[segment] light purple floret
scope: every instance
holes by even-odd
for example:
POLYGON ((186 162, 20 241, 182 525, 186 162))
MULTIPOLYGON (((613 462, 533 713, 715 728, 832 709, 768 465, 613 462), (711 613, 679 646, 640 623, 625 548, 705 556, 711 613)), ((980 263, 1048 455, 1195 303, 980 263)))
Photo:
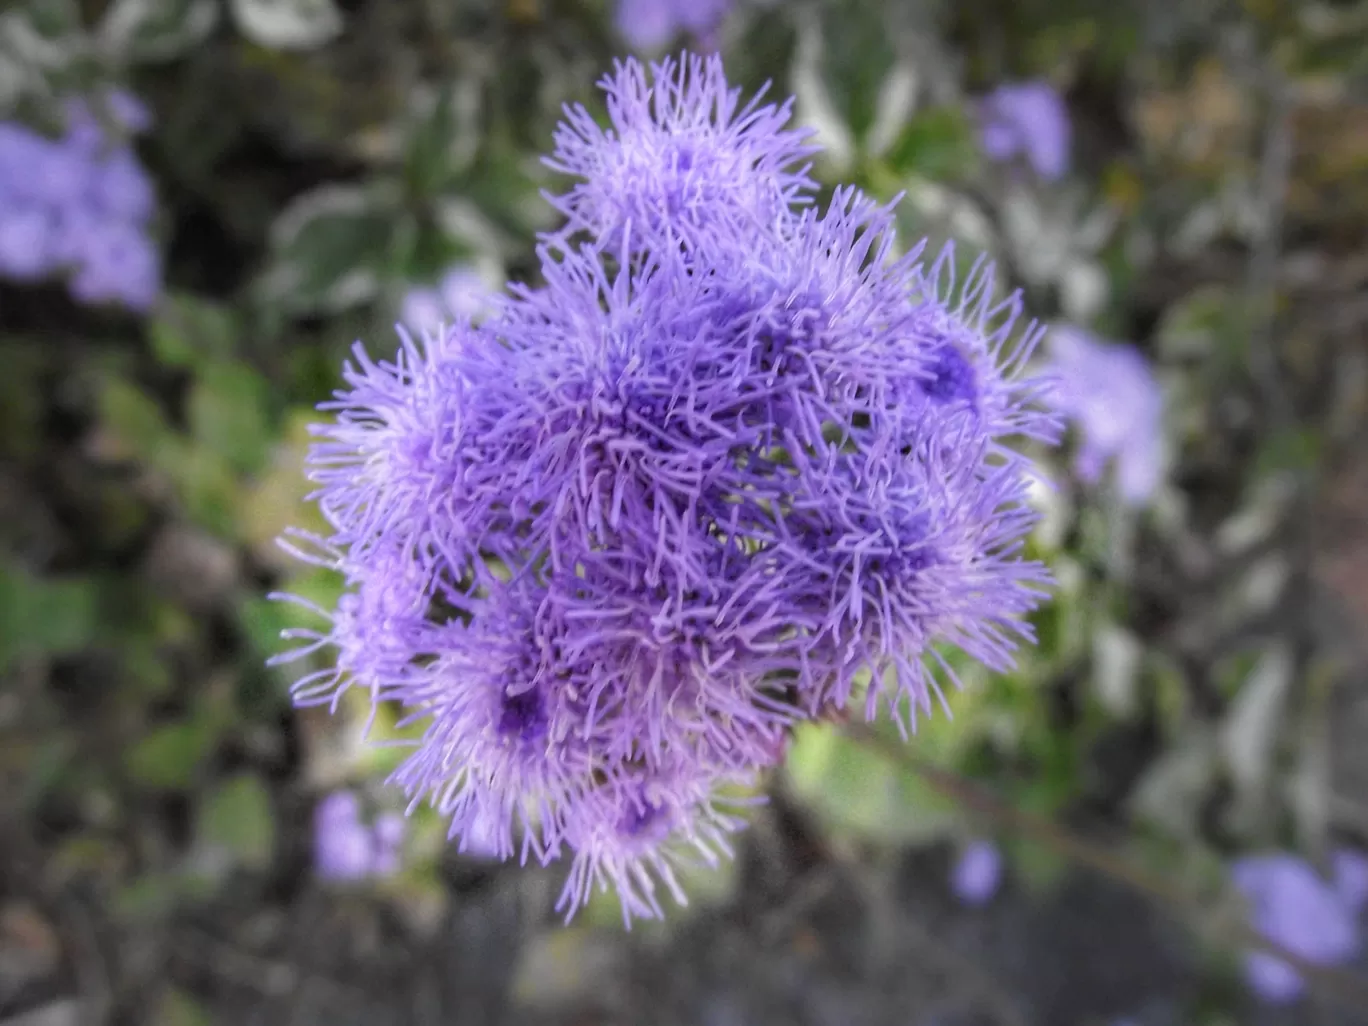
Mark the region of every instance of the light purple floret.
POLYGON ((351 791, 336 791, 323 798, 316 807, 314 825, 315 869, 324 879, 346 882, 393 875, 400 869, 402 845, 406 830, 405 819, 393 813, 382 813, 371 825, 364 822, 358 797, 351 791))
POLYGON ((733 0, 618 0, 615 19, 618 30, 633 49, 641 51, 654 51, 667 44, 681 31, 688 32, 701 41, 707 42, 718 27, 732 6, 733 0))
POLYGON ((619 895, 625 919, 662 914, 658 889, 683 902, 676 869, 724 858, 751 788, 782 757, 792 725, 857 704, 871 717, 888 710, 906 733, 943 698, 941 684, 956 679, 940 647, 956 647, 994 669, 1008 669, 1050 578, 1021 552, 1032 525, 1029 464, 1007 439, 1056 440, 1060 429, 1040 381, 1021 373, 1040 331, 1019 324, 1020 298, 1001 296, 987 263, 957 278, 955 255, 895 247, 892 209, 843 188, 823 212, 806 205, 809 183, 793 165, 811 152, 779 108, 742 107, 716 61, 688 57, 646 70, 629 61, 606 83, 616 134, 603 136, 580 111, 558 133, 558 158, 581 182, 558 201, 571 223, 540 245, 541 285, 510 287, 477 326, 459 317, 442 332, 404 333, 394 358, 376 361, 358 343, 308 459, 327 535, 291 534, 295 554, 343 574, 347 589, 324 627, 286 632, 299 646, 276 662, 320 656, 295 686, 298 703, 334 705, 349 686, 398 703, 423 736, 392 778, 411 800, 438 808, 462 851, 572 865, 560 906, 569 916, 602 887, 619 895))
POLYGON ((1055 376, 1055 405, 1076 427, 1080 438, 1074 471, 1080 480, 1091 485, 1099 480, 1109 462, 1114 465, 1117 490, 1127 504, 1144 505, 1152 496, 1163 477, 1163 393, 1146 358, 1132 346, 1101 341, 1075 328, 1061 327, 1051 330, 1048 343, 1049 369, 1055 376))
POLYGON ((474 320, 486 313, 490 302, 490 289, 478 271, 467 265, 456 265, 447 270, 436 287, 416 287, 405 296, 401 304, 400 319, 406 328, 418 335, 439 332, 444 324, 454 321, 474 320))
POLYGON ((1057 91, 1045 81, 1001 85, 980 102, 981 141, 986 154, 993 160, 1004 162, 1022 156, 1041 178, 1052 180, 1060 178, 1068 171, 1070 162, 1071 128, 1068 111, 1057 91))
MULTIPOLYGON (((71 296, 86 304, 115 302, 138 311, 151 307, 161 290, 161 262, 146 226, 156 208, 153 182, 123 139, 112 139, 85 99, 72 99, 66 103, 67 129, 62 139, 50 139, 16 123, 0 124, 0 221, 4 236, 0 243, 0 274, 22 281, 33 281, 65 271, 71 296)), ((146 109, 130 95, 115 91, 101 100, 106 121, 125 134, 145 129, 150 121, 146 109)))
POLYGON ((1000 851, 992 842, 980 840, 970 844, 959 857, 954 866, 951 880, 952 888, 961 901, 971 905, 984 904, 995 895, 1001 883, 1002 871, 1002 859, 1000 851))
MULTIPOLYGON (((1244 858, 1236 863, 1231 873, 1235 883, 1251 905, 1252 924, 1264 937, 1314 965, 1332 966, 1345 963, 1355 957, 1361 944, 1353 906, 1302 859, 1285 853, 1244 858)), ((1265 952, 1250 952, 1246 957, 1246 977, 1252 989, 1267 1002, 1280 1004, 1295 1001, 1305 986, 1299 973, 1284 961, 1265 952)))

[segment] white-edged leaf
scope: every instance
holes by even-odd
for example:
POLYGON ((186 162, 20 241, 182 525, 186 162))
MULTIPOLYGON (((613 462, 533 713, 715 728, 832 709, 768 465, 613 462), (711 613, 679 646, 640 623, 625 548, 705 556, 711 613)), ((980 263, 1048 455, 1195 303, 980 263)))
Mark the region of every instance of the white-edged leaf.
POLYGON ((343 28, 342 17, 332 0, 231 0, 231 10, 239 30, 251 40, 267 48, 285 50, 313 49, 336 37, 343 28))
POLYGON ((916 108, 920 82, 916 69, 910 62, 900 61, 892 67, 882 83, 876 98, 875 115, 865 140, 866 150, 873 156, 882 156, 898 138, 912 113, 916 108))
POLYGON ((1180 739, 1150 766, 1135 787, 1128 802, 1131 815, 1143 822, 1158 828, 1170 837, 1194 837, 1196 833, 1199 810, 1215 780, 1218 762, 1213 739, 1206 732, 1194 732, 1180 739))
POLYGON ((1109 281, 1104 270, 1094 262, 1079 257, 1066 262, 1059 279, 1061 304, 1064 313, 1069 320, 1079 323, 1089 323, 1105 308, 1109 293, 1109 281))
POLYGON ((854 159, 855 143, 851 130, 840 114, 822 76, 822 55, 823 47, 820 27, 810 18, 800 28, 799 39, 792 74, 798 120, 815 131, 814 142, 823 148, 822 158, 837 172, 849 169, 854 159))
POLYGON ((114 56, 146 61, 161 61, 175 59, 204 41, 219 23, 220 7, 216 0, 117 0, 107 11, 98 28, 98 36, 102 49, 114 56))
POLYGON ((382 189, 328 184, 298 197, 279 215, 271 230, 272 259, 257 284, 260 297, 292 313, 337 312, 370 300, 378 293, 393 234, 402 219, 393 195, 382 189))
POLYGON ((1268 779, 1278 727, 1282 721, 1286 696, 1291 683, 1293 663, 1291 654, 1285 644, 1275 643, 1268 647, 1240 687, 1239 691, 1220 728, 1220 751, 1232 779, 1238 789, 1248 792, 1262 789, 1268 779))
POLYGON ((1136 683, 1144 648, 1135 635, 1115 623, 1105 622, 1095 626, 1093 637, 1093 681, 1099 702, 1113 716, 1123 719, 1133 715, 1137 705, 1136 683))

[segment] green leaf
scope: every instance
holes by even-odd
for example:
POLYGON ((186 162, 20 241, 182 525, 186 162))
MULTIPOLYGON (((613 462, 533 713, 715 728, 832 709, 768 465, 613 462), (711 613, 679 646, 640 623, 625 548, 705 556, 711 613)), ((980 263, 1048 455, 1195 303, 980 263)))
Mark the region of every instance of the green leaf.
POLYGON ((215 0, 116 0, 108 9, 98 29, 100 38, 106 49, 127 58, 145 61, 166 61, 180 56, 203 42, 218 24, 219 7, 215 0))
POLYGON ((90 643, 97 629, 99 596, 95 583, 82 577, 52 580, 35 578, 17 569, 0 567, 0 670, 15 659, 27 655, 64 655, 78 650, 90 643))
POLYGON ((849 4, 827 7, 822 29, 826 85, 832 98, 856 140, 864 140, 875 121, 880 90, 894 64, 896 56, 892 43, 892 35, 886 22, 883 5, 856 0, 853 9, 849 4))
POLYGON ((100 396, 101 419, 107 424, 119 445, 128 450, 127 456, 140 456, 157 454, 170 431, 158 404, 134 385, 118 377, 110 377, 104 383, 100 396))
POLYGON ((266 407, 266 387, 260 376, 249 367, 236 363, 220 363, 206 369, 195 383, 188 400, 187 415, 191 431, 196 441, 220 456, 235 470, 250 473, 260 467, 271 444, 271 434, 266 407))
POLYGON ((973 165, 976 153, 972 125, 965 111, 957 106, 944 106, 921 111, 910 120, 884 158, 889 167, 900 176, 913 175, 932 180, 944 181, 959 178, 973 165))
POLYGON ((213 1020, 210 1014, 200 1003, 180 989, 170 986, 163 994, 156 1013, 155 1026, 211 1026, 213 1020))
POLYGON ((269 792, 259 777, 248 772, 231 778, 221 785, 210 795, 201 809, 198 836, 201 843, 228 851, 237 865, 249 869, 261 870, 269 866, 274 852, 275 840, 275 825, 269 792))
POLYGON ((166 365, 180 367, 194 367, 206 361, 230 360, 236 347, 238 327, 230 309, 187 295, 168 295, 160 305, 150 327, 150 341, 159 360, 166 365))
POLYGON ((259 299, 293 315, 341 312, 371 300, 378 293, 390 254, 393 234, 402 217, 392 190, 367 190, 357 186, 326 184, 295 199, 278 217, 271 230, 273 256, 256 286, 259 299))
POLYGON ((146 786, 170 790, 184 789, 190 786, 198 770, 210 753, 216 741, 215 732, 210 724, 201 720, 195 720, 168 724, 157 728, 138 742, 126 755, 126 768, 133 781, 146 786))
POLYGON ((337 36, 343 29, 342 18, 332 0, 230 0, 231 12, 238 27, 246 37, 264 47, 282 50, 304 50, 317 48, 337 36))
POLYGON ((797 729, 784 770, 795 794, 833 831, 884 844, 922 844, 947 835, 958 819, 954 806, 927 785, 917 773, 900 766, 880 752, 859 743, 830 727, 805 725, 797 729))

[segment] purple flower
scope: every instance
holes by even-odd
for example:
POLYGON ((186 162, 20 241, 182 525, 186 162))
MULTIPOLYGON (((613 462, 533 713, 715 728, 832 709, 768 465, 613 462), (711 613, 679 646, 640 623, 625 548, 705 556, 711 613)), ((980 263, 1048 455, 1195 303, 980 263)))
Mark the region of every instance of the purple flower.
POLYGON ((110 218, 132 223, 145 223, 151 216, 155 207, 155 196, 152 181, 130 148, 121 148, 94 165, 90 196, 95 206, 110 218))
POLYGON ((618 0, 615 22, 619 31, 633 49, 644 51, 658 50, 681 31, 686 31, 700 39, 707 39, 720 24, 732 5, 732 0, 618 0))
POLYGON ((442 325, 450 320, 475 320, 488 311, 490 289, 478 271, 466 265, 458 265, 449 269, 443 276, 437 288, 418 287, 410 291, 402 302, 400 319, 410 331, 420 334, 439 333, 442 325))
POLYGON ((1138 506, 1149 500, 1163 476, 1163 394, 1146 359, 1133 347, 1098 341, 1078 329, 1064 327, 1052 330, 1049 344, 1050 368, 1056 376, 1055 403, 1075 423, 1081 438, 1075 465, 1076 476, 1085 483, 1096 483, 1108 461, 1114 461, 1118 491, 1126 502, 1138 506))
POLYGON ((54 269, 54 227, 51 216, 42 207, 34 205, 11 205, 0 200, 0 275, 19 281, 33 281, 43 278, 54 269))
POLYGON ((1368 902, 1368 856, 1361 852, 1348 849, 1340 849, 1332 854, 1332 866, 1335 889, 1346 906, 1355 912, 1360 911, 1368 902))
POLYGON ((985 153, 993 160, 1004 161, 1023 155, 1039 176, 1050 180, 1058 179, 1067 173, 1069 165, 1071 128, 1067 109, 1058 93, 1045 81, 1002 85, 983 100, 980 107, 981 139, 985 153))
MULTIPOLYGON (((1347 962, 1357 954, 1360 942, 1353 912, 1334 888, 1326 884, 1304 860, 1288 854, 1246 857, 1235 864, 1232 873, 1235 884, 1251 904, 1253 926, 1269 940, 1312 964, 1329 966, 1347 962)), ((1295 969, 1272 954, 1251 951, 1246 957, 1246 978, 1257 994, 1270 1003, 1287 1003, 1299 997, 1304 983, 1295 969)))
POLYGON ((972 843, 962 852, 954 866, 951 881, 952 888, 961 901, 971 905, 984 904, 995 895, 1000 885, 1002 873, 1002 859, 998 848, 989 841, 980 840, 972 843))
POLYGON ((1019 326, 1020 299, 1000 297, 985 263, 957 283, 952 250, 924 262, 921 247, 897 253, 891 210, 842 188, 824 213, 803 206, 807 183, 785 170, 803 149, 771 107, 732 118, 738 101, 714 60, 656 66, 652 107, 640 65, 623 64, 609 89, 618 133, 590 145, 587 113, 570 114, 584 183, 563 199, 571 229, 542 240, 540 286, 513 285, 477 326, 465 320, 403 341, 392 361, 374 361, 358 343, 308 461, 328 536, 291 535, 293 552, 342 574, 347 586, 325 629, 294 629, 280 663, 332 653, 296 684, 300 704, 332 704, 352 684, 402 706, 424 734, 392 778, 414 804, 427 800, 447 818, 462 850, 572 865, 560 905, 570 916, 597 887, 615 888, 626 918, 661 914, 657 888, 682 901, 676 866, 716 861, 741 822, 721 801, 781 758, 791 726, 862 699, 870 717, 886 705, 905 730, 954 676, 939 647, 956 646, 995 669, 1009 666, 1049 577, 1020 553, 1032 525, 1029 465, 1006 444, 1008 437, 1056 438, 1040 381, 1018 376, 1040 332, 1019 326), (640 217, 682 180, 690 202, 656 220, 640 217), (707 156, 682 165, 680 142, 692 136, 707 156))
POLYGON ((392 875, 398 871, 405 826, 403 818, 393 813, 382 813, 371 826, 363 822, 359 800, 351 791, 339 791, 326 796, 315 808, 315 867, 319 875, 327 879, 347 882, 392 875))
POLYGON ((88 233, 79 245, 77 268, 70 281, 71 294, 85 304, 117 302, 135 310, 146 310, 152 306, 160 292, 161 278, 160 256, 150 239, 138 228, 117 222, 91 224, 88 233))
POLYGON ((372 860, 371 839, 360 819, 359 801, 351 792, 342 791, 331 794, 319 803, 315 811, 315 867, 320 875, 329 879, 348 881, 364 878, 371 870, 372 860))
POLYGON ((805 201, 816 185, 807 175, 809 157, 815 153, 807 131, 786 128, 792 104, 760 105, 761 95, 742 105, 739 90, 728 87, 720 58, 685 55, 677 62, 669 58, 646 69, 634 60, 616 63, 614 73, 599 82, 606 95, 610 128, 606 130, 581 106, 569 108, 554 135, 555 149, 544 161, 550 169, 582 179, 566 193, 549 198, 568 219, 566 233, 583 232, 598 240, 618 240, 629 223, 637 245, 687 243, 713 228, 734 228, 746 232, 765 231, 794 203, 805 201))
MULTIPOLYGON (((144 226, 155 208, 152 181, 126 145, 110 150, 103 126, 83 99, 68 100, 68 133, 55 142, 16 124, 0 124, 0 220, 4 220, 4 239, 0 243, 0 273, 19 280, 34 281, 60 269, 70 272, 68 287, 74 298, 85 303, 117 302, 138 311, 152 306, 161 288, 160 257, 144 226)), ((116 92, 106 96, 107 114, 118 130, 128 132, 146 127, 147 113, 130 95, 116 92)))
POLYGON ((74 97, 67 100, 64 106, 68 141, 90 153, 104 147, 108 140, 107 125, 126 135, 139 135, 151 128, 152 120, 150 110, 136 96, 123 89, 107 89, 102 94, 88 98, 74 97))

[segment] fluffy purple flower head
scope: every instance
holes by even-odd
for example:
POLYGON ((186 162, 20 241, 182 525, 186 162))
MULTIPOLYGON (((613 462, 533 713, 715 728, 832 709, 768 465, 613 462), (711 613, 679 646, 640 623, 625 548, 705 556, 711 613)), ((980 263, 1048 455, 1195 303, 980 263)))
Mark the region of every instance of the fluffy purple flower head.
POLYGON ((979 840, 970 844, 960 855, 953 868, 950 884, 957 897, 966 904, 979 905, 986 903, 995 895, 1001 882, 1002 870, 1002 859, 1000 851, 991 841, 979 840))
POLYGON ((713 229, 734 228, 754 232, 767 231, 792 205, 808 198, 816 185, 807 175, 808 160, 817 150, 807 142, 811 133, 787 127, 793 102, 762 106, 760 94, 742 105, 740 89, 728 86, 720 58, 686 54, 645 67, 634 60, 621 62, 598 84, 606 95, 610 127, 605 130, 583 106, 568 107, 554 136, 555 150, 544 162, 552 169, 580 180, 566 193, 548 198, 568 219, 564 234, 582 233, 615 246, 629 224, 638 246, 696 244, 713 229))
POLYGON ((733 4, 731 0, 623 0, 618 0, 614 22, 623 37, 633 49, 640 51, 658 50, 669 42, 682 30, 701 40, 707 40, 720 24, 733 4))
MULTIPOLYGON (((1360 941, 1353 908, 1302 859, 1286 854, 1247 857, 1236 863, 1232 871, 1234 882, 1251 905, 1252 925, 1269 940, 1313 964, 1329 966, 1346 963, 1358 953, 1360 941)), ((1264 1000, 1277 1004, 1292 1002, 1301 995, 1304 984, 1296 970, 1272 954, 1251 951, 1246 957, 1246 977, 1252 989, 1264 1000)))
POLYGON ((1163 477, 1163 393, 1146 359, 1134 347, 1100 341, 1075 328, 1061 327, 1050 332, 1049 361, 1055 376, 1055 406, 1075 424, 1081 439, 1075 463, 1075 473, 1085 484, 1097 482, 1108 462, 1114 462, 1117 489, 1125 503, 1140 506, 1150 499, 1163 477))
POLYGON ((1054 181, 1068 172, 1070 157, 1071 127, 1068 111, 1057 91, 1043 80, 1000 86, 983 100, 980 107, 981 139, 985 153, 994 161, 1007 161, 1022 155, 1041 178, 1054 181))
POLYGON ((327 536, 292 535, 295 553, 342 573, 347 588, 325 629, 295 629, 284 662, 332 653, 331 664, 307 670, 295 690, 300 703, 332 703, 351 684, 399 705, 425 732, 393 778, 412 800, 439 808, 463 850, 547 862, 568 854, 572 866, 561 904, 569 916, 599 887, 617 891, 626 918, 661 914, 657 890, 682 900, 675 868, 717 859, 741 820, 722 810, 721 794, 751 785, 782 757, 791 726, 863 700, 870 716, 887 703, 905 728, 952 674, 938 647, 957 646, 996 669, 1009 666, 1048 576, 1019 552, 1031 525, 1029 464, 1009 442, 1058 436, 1039 382, 1020 373, 1040 332, 1019 325, 1019 299, 1001 298, 986 264, 957 283, 952 250, 931 261, 896 248, 891 210, 843 188, 823 213, 803 205, 807 185, 784 170, 805 151, 774 109, 739 108, 715 61, 657 65, 651 87, 635 61, 620 66, 608 92, 620 135, 589 136, 581 110, 557 140, 579 139, 586 188, 562 198, 571 225, 540 246, 541 285, 514 285, 476 326, 465 320, 403 341, 393 360, 375 361, 358 345, 308 460, 327 536), (685 180, 690 202, 652 221, 648 197, 685 180), (680 164, 683 145, 709 156, 680 164))

